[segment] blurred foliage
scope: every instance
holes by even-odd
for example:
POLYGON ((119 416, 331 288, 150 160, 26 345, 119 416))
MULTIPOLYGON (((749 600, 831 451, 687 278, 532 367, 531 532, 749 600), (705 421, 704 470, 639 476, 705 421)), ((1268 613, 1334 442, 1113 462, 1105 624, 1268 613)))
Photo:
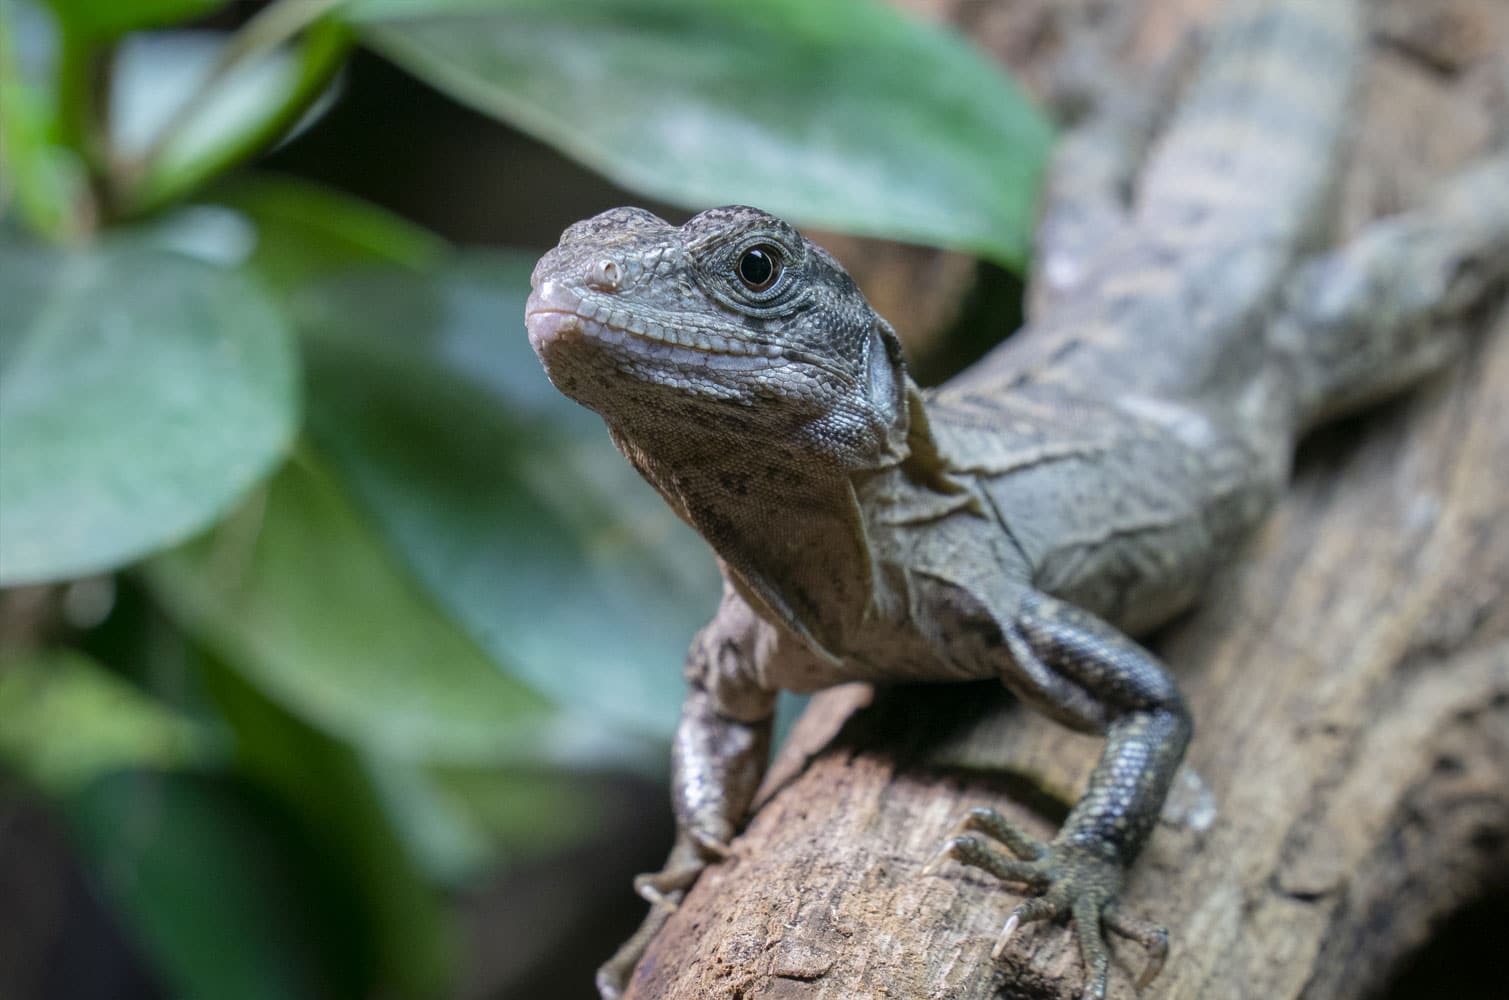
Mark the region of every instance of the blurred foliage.
POLYGON ((246 274, 159 249, 136 234, 112 234, 69 252, 10 240, 0 244, 0 297, 8 307, 4 330, 4 396, 0 398, 0 506, 0 585, 46 581, 116 568, 205 528, 267 473, 288 448, 298 417, 294 348, 285 315, 246 274))
POLYGON ((0 718, 7 720, 0 732, 0 758, 52 795, 67 796, 112 771, 135 768, 195 767, 211 762, 218 741, 214 730, 159 701, 76 650, 59 648, 9 656, 0 661, 0 718))
POLYGON ((617 456, 597 420, 549 387, 520 329, 533 252, 452 248, 435 235, 337 192, 256 172, 257 158, 299 129, 316 129, 354 46, 370 45, 437 89, 540 138, 633 190, 692 208, 754 202, 803 223, 958 248, 1020 267, 1049 129, 1014 86, 965 42, 868 0, 582 0, 278 0, 231 19, 222 0, 3 0, 0 24, 0 586, 59 587, 71 626, 0 639, 0 764, 55 801, 109 898, 174 994, 189 997, 440 996, 450 988, 456 941, 441 891, 490 866, 572 845, 598 822, 586 776, 608 769, 660 774, 680 695, 683 648, 717 601, 718 577, 704 548, 617 456))

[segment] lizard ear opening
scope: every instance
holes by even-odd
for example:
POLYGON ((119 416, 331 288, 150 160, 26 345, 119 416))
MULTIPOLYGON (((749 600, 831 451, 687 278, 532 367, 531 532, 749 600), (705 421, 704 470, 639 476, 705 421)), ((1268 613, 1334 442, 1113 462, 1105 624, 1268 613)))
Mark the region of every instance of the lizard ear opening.
POLYGON ((908 379, 900 342, 894 331, 884 319, 876 316, 871 326, 868 350, 867 395, 879 422, 887 431, 888 449, 894 451, 904 445, 908 420, 907 393, 908 379))
POLYGON ((954 478, 932 432, 920 389, 908 377, 900 342, 890 325, 877 316, 871 328, 868 364, 868 391, 878 419, 884 422, 886 436, 884 453, 887 461, 905 464, 914 479, 943 494, 964 494, 968 487, 954 478))

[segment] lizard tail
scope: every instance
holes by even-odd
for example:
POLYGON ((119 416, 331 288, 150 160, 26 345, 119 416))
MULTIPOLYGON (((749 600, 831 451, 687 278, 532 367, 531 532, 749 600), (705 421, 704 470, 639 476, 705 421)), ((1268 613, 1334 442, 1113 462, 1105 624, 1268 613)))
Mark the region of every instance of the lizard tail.
MULTIPOLYGON (((1153 148, 1136 195, 1136 223, 1177 255, 1222 271, 1219 248, 1235 239, 1271 249, 1273 268, 1258 268, 1251 281, 1263 285, 1296 245, 1323 235, 1329 221, 1324 213, 1366 42, 1365 20, 1360 0, 1227 0, 1198 73, 1163 139, 1153 148)), ((1229 291, 1245 275, 1237 273, 1221 278, 1221 286, 1229 291)))
POLYGON ((1282 310, 1270 328, 1269 341, 1284 365, 1294 396, 1296 427, 1302 431, 1401 391, 1454 357, 1463 341, 1455 321, 1493 286, 1509 279, 1509 149, 1446 179, 1422 208, 1375 222, 1344 247, 1311 260, 1295 275, 1282 310))
MULTIPOLYGON (((1328 229, 1328 201, 1365 39, 1360 0, 1231 0, 1218 19, 1198 72, 1164 134, 1156 139, 1138 178, 1127 239, 1113 240, 1089 268, 1091 274, 1057 310, 1037 319, 1057 335, 1016 346, 1009 341, 978 369, 984 374, 1028 370, 1060 372, 1078 386, 1104 385, 1108 391, 1136 391, 1169 398, 1200 399, 1246 381, 1268 363, 1270 350, 1260 333, 1297 255, 1328 229), (1093 349, 1072 353, 1075 343, 1093 344, 1093 349)), ((1259 407, 1265 421, 1286 422, 1290 411, 1282 388, 1259 407)))

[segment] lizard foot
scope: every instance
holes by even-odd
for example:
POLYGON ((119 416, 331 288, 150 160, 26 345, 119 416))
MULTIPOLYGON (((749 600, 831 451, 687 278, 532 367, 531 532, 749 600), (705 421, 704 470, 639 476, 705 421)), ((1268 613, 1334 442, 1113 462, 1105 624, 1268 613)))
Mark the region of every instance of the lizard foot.
MULTIPOLYGON (((636 892, 653 906, 666 908, 673 911, 678 907, 680 899, 705 869, 708 862, 698 855, 678 857, 674 852, 661 871, 636 876, 633 883, 636 892)), ((696 840, 698 849, 707 852, 716 860, 726 859, 729 855, 728 846, 720 844, 710 846, 702 840, 696 840)))
POLYGON ((1026 834, 991 808, 973 808, 959 821, 947 842, 923 870, 924 875, 934 874, 949 858, 987 871, 1003 880, 1023 885, 1033 896, 1017 906, 1006 920, 991 956, 998 960, 1020 926, 1037 921, 1073 919, 1086 972, 1085 1000, 1103 1000, 1106 992, 1110 957, 1105 938, 1106 931, 1140 943, 1148 954, 1148 963, 1135 986, 1140 991, 1160 972, 1167 954, 1167 932, 1161 927, 1120 913, 1117 899, 1125 876, 1121 864, 1090 846, 1065 842, 1044 843, 1026 834), (992 840, 1008 848, 1010 857, 988 842, 992 840), (989 840, 967 834, 973 832, 984 833, 989 840))
POLYGON ((614 955, 597 970, 595 981, 601 1000, 619 1000, 627 989, 629 980, 653 938, 659 933, 675 909, 675 900, 667 900, 667 905, 653 905, 637 932, 623 944, 614 955))
POLYGON ((721 841, 682 832, 661 871, 637 876, 634 881, 635 891, 652 905, 640 927, 597 972, 595 982, 602 1000, 619 1000, 627 988, 629 980, 651 942, 679 906, 687 891, 706 867, 708 854, 715 858, 726 857, 730 849, 721 841))

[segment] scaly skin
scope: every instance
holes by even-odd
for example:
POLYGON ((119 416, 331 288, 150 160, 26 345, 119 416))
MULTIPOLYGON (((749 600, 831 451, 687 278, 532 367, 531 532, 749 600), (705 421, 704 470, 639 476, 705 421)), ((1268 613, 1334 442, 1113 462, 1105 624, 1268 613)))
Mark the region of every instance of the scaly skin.
POLYGON ((988 809, 969 814, 927 869, 953 859, 990 871, 1033 895, 1008 918, 996 954, 1021 922, 1072 918, 1087 970, 1085 997, 1105 996, 1108 931, 1141 942, 1151 954, 1144 983, 1160 968, 1167 935, 1118 908, 1125 873, 1149 835, 1192 732, 1188 711, 1163 665, 1129 638, 1185 609, 1283 488, 1296 436, 1320 420, 1402 388, 1449 358, 1456 340, 1441 328, 1509 268, 1509 159, 1495 160, 1456 181, 1420 212, 1381 223, 1341 250, 1309 258, 1363 37, 1357 2, 1237 4, 1213 40, 1206 67, 1143 164, 1131 203, 1107 162, 1070 143, 1059 171, 1088 170, 1051 187, 1083 200, 1088 185, 1107 184, 1087 214, 1050 201, 1038 247, 1054 264, 1035 280, 1032 324, 972 369, 930 394, 910 382, 895 335, 830 255, 779 220, 750 207, 711 209, 677 228, 640 209, 616 209, 572 226, 536 267, 526 320, 531 342, 558 389, 601 414, 623 454, 716 551, 726 582, 720 611, 693 641, 686 668, 690 688, 674 748, 672 785, 680 835, 664 870, 635 883, 655 905, 645 927, 598 974, 604 997, 616 997, 668 911, 739 830, 765 765, 775 693, 844 683, 995 678, 1052 718, 1107 741, 1086 791, 1051 844, 1034 841, 988 809))

